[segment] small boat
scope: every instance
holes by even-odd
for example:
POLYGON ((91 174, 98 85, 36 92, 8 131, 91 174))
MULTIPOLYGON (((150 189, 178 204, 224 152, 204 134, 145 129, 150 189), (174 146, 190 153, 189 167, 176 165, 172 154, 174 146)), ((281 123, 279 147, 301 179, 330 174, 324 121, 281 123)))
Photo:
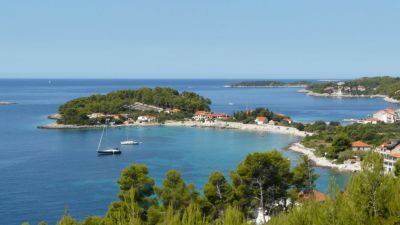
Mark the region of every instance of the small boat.
POLYGON ((101 150, 101 146, 105 131, 106 131, 107 127, 108 120, 106 120, 106 123, 103 128, 99 143, 96 151, 98 155, 110 155, 119 154, 123 153, 118 149, 120 148, 113 147, 109 147, 102 149, 101 150))
POLYGON ((120 144, 123 145, 137 145, 141 143, 139 142, 134 140, 128 139, 127 140, 121 141, 120 144))
POLYGON ((117 148, 105 148, 107 149, 97 150, 97 153, 100 155, 108 155, 121 154, 121 151, 117 148))

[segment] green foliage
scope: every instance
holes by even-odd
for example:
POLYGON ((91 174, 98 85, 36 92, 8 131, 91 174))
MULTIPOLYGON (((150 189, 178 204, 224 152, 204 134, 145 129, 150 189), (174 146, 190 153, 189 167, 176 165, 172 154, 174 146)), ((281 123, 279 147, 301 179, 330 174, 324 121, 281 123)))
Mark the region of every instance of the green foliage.
POLYGON ((400 160, 397 160, 395 164, 394 165, 394 175, 398 177, 400 177, 400 160))
POLYGON ((204 194, 206 198, 213 206, 219 213, 221 217, 222 216, 224 215, 224 210, 232 201, 233 193, 233 189, 222 173, 218 171, 215 171, 210 174, 208 181, 205 185, 204 188, 204 194))
POLYGON ((240 163, 237 170, 231 174, 232 181, 235 188, 236 201, 246 215, 251 215, 254 211, 254 209, 260 207, 263 209, 267 209, 270 213, 274 213, 278 208, 274 203, 283 200, 287 197, 287 191, 290 186, 290 164, 289 160, 285 158, 277 151, 271 151, 273 152, 255 153, 247 155, 246 159, 240 163))
POLYGON ((121 201, 125 201, 128 202, 132 201, 137 202, 140 207, 146 209, 150 207, 155 201, 151 198, 154 193, 154 180, 148 176, 148 170, 146 166, 137 164, 136 165, 132 165, 123 170, 121 177, 117 181, 120 186, 120 191, 118 195, 121 201))
POLYGON ((315 181, 320 177, 316 174, 312 165, 312 161, 305 155, 304 154, 301 158, 300 162, 293 170, 293 176, 292 181, 293 183, 299 191, 307 192, 311 191, 315 189, 315 181))
POLYGON ((193 202, 197 202, 199 195, 195 188, 193 184, 186 185, 182 177, 181 173, 175 170, 170 170, 167 174, 162 186, 161 188, 156 188, 156 192, 158 197, 162 204, 166 208, 171 206, 174 211, 178 211, 182 210, 187 207, 193 202))
MULTIPOLYGON (((136 102, 157 106, 163 108, 177 108, 181 110, 181 112, 175 115, 170 115, 164 114, 160 116, 164 119, 169 118, 179 118, 191 116, 196 110, 210 110, 211 100, 194 93, 185 91, 180 93, 176 90, 168 88, 155 87, 157 88, 143 88, 135 90, 124 90, 116 91, 103 95, 94 95, 87 97, 83 97, 71 100, 60 106, 59 111, 63 118, 57 122, 64 124, 74 124, 78 125, 95 124, 98 122, 105 122, 94 119, 89 119, 87 115, 92 113, 99 112, 110 114, 131 113, 135 116, 142 112, 131 112, 126 106, 130 105, 136 102)), ((150 114, 160 115, 155 112, 150 114)))
POLYGON ((57 225, 78 225, 78 221, 77 223, 76 219, 72 218, 69 214, 67 210, 65 211, 67 212, 65 212, 63 217, 57 222, 57 225))

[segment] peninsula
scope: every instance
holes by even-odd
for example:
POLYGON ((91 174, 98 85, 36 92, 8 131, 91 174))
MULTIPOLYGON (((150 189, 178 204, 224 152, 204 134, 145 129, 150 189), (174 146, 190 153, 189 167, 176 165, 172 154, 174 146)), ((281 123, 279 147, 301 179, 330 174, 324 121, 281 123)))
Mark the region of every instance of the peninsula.
POLYGON ((330 97, 357 97, 382 98, 386 101, 394 103, 400 103, 400 77, 380 76, 376 77, 365 77, 357 79, 345 81, 334 81, 318 83, 313 83, 309 84, 306 88, 299 91, 311 96, 330 97))

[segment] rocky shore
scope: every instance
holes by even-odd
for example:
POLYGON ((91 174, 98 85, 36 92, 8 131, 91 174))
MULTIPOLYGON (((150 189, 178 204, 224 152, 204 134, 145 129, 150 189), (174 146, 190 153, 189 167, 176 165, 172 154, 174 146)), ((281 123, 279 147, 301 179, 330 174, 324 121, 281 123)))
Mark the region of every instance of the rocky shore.
POLYGON ((400 103, 400 100, 397 100, 385 95, 355 95, 341 94, 331 93, 333 94, 325 93, 317 93, 309 90, 303 89, 297 91, 299 92, 304 93, 309 96, 323 97, 327 97, 346 98, 383 98, 383 100, 392 103, 400 103))
POLYGON ((323 167, 332 168, 336 169, 340 171, 353 172, 360 171, 361 169, 361 162, 351 163, 335 164, 334 162, 324 157, 319 157, 314 154, 315 150, 310 148, 305 147, 305 146, 300 143, 293 143, 288 149, 308 156, 311 161, 315 162, 316 166, 323 167))

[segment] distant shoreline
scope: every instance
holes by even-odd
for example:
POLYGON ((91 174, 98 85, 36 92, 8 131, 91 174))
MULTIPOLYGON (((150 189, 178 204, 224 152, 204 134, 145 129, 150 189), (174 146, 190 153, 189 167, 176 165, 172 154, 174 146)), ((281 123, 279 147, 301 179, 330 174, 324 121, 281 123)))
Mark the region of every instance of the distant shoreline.
POLYGON ((226 85, 223 87, 228 88, 304 88, 308 86, 306 85, 275 85, 277 86, 273 85, 258 86, 251 86, 237 85, 239 86, 231 85, 226 85))
POLYGON ((309 90, 303 89, 302 89, 297 92, 303 93, 308 96, 323 97, 342 98, 381 98, 385 101, 392 103, 400 103, 400 100, 397 100, 385 95, 353 95, 343 94, 343 95, 324 93, 317 93, 309 90))

